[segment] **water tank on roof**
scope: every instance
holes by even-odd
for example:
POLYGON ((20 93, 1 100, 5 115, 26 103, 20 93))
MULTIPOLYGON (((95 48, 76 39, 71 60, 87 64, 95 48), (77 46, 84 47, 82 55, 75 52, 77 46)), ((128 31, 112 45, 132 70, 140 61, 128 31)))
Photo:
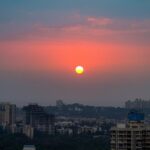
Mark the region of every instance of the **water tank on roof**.
POLYGON ((137 122, 141 121, 144 121, 144 113, 142 113, 135 111, 131 111, 128 115, 128 120, 131 121, 139 121, 137 122))

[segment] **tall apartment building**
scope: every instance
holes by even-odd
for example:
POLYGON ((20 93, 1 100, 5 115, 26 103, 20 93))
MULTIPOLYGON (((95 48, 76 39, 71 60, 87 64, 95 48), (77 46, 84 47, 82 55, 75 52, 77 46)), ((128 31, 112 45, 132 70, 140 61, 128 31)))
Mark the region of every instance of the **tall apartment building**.
POLYGON ((8 103, 0 103, 0 124, 4 126, 10 126, 14 124, 15 124, 16 118, 16 105, 15 105, 8 103))
POLYGON ((118 124, 117 127, 113 127, 111 130, 111 150, 150 150, 150 126, 145 125, 144 122, 144 114, 136 112, 130 112, 128 115, 128 123, 126 124, 118 124))
POLYGON ((25 107, 24 108, 25 115, 24 118, 24 125, 27 125, 34 128, 36 130, 50 134, 53 134, 54 132, 54 127, 55 119, 54 115, 51 115, 45 112, 43 107, 40 106, 36 104, 31 104, 25 107))
POLYGON ((150 107, 150 100, 146 100, 148 101, 140 99, 136 99, 133 101, 130 100, 125 103, 125 108, 128 109, 133 109, 140 110, 149 109, 150 107))

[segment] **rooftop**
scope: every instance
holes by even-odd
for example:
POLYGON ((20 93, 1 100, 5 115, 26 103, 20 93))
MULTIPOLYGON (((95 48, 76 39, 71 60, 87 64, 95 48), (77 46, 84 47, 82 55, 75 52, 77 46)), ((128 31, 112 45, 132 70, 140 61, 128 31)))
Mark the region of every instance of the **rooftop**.
POLYGON ((36 150, 35 146, 33 145, 24 145, 24 146, 23 150, 36 150))

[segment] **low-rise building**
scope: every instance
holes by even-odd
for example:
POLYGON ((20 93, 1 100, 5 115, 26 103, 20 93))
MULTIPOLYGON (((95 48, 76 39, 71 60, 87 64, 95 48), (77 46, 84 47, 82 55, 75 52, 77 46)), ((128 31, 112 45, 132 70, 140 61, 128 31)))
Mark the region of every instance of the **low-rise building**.
POLYGON ((23 148, 23 150, 36 150, 35 146, 33 145, 25 145, 23 148))
POLYGON ((34 136, 34 128, 33 127, 29 125, 25 125, 24 127, 23 125, 23 134, 24 134, 28 137, 32 139, 34 136))

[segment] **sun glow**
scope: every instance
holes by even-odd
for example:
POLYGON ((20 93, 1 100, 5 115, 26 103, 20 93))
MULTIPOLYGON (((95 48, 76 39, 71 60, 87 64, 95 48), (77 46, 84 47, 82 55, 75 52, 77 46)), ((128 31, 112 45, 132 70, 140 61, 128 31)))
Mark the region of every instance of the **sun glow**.
POLYGON ((84 72, 84 68, 82 66, 78 66, 75 68, 75 72, 78 74, 83 74, 84 72))

